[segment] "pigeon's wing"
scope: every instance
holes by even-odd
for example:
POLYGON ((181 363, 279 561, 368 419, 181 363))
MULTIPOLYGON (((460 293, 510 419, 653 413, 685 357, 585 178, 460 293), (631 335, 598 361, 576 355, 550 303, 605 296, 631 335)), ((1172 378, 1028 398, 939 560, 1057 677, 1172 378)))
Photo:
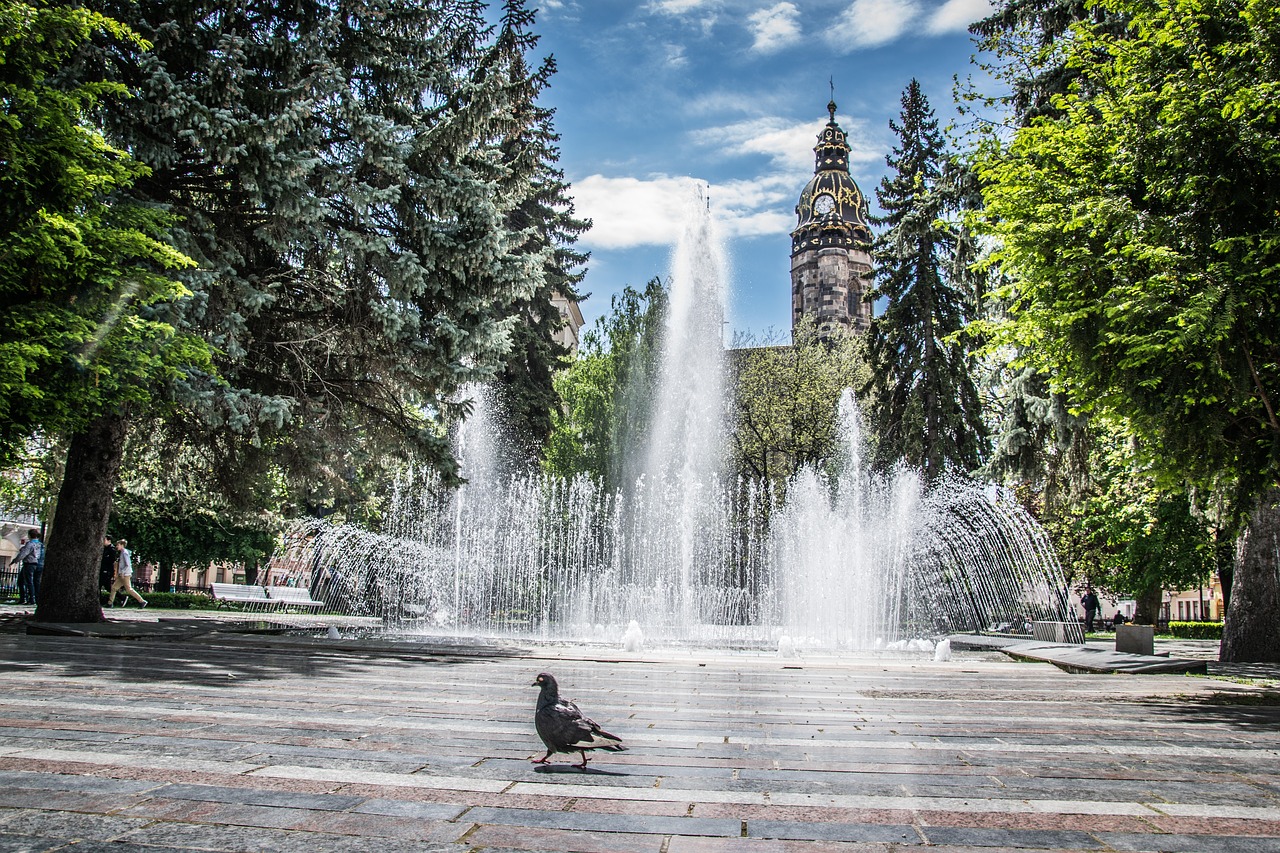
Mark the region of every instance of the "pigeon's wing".
POLYGON ((579 729, 582 733, 578 740, 574 741, 574 749, 603 749, 617 751, 624 749, 620 738, 605 731, 594 721, 582 715, 576 704, 570 701, 566 703, 572 711, 577 716, 579 729))
POLYGON ((562 700, 554 704, 539 708, 535 715, 535 726, 539 735, 548 748, 556 751, 565 752, 573 751, 580 740, 589 739, 591 732, 590 725, 573 702, 562 700))

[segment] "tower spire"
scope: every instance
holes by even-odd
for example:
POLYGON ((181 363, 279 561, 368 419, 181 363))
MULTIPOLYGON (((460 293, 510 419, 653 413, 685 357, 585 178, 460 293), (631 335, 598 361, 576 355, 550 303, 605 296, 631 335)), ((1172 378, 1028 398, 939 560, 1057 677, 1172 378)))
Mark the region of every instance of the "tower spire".
POLYGON ((835 124, 835 114, 837 106, 834 100, 834 83, 833 76, 829 78, 830 94, 830 99, 827 107, 829 114, 831 124, 835 124))

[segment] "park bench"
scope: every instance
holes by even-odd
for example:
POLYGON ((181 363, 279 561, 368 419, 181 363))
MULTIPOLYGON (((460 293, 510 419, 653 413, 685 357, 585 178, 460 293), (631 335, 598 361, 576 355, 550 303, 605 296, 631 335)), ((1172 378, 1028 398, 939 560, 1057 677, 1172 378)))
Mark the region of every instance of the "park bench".
POLYGON ((266 590, 263 586, 221 583, 211 583, 211 589, 212 597, 219 602, 241 604, 250 610, 274 608, 275 604, 268 596, 266 590))
POLYGON ((1032 624, 1032 631, 1034 639, 1038 641, 1075 644, 1084 644, 1085 640, 1083 627, 1079 622, 1035 621, 1032 624))
POLYGON ((279 586, 266 587, 269 599, 282 608, 297 607, 313 609, 323 607, 325 602, 313 600, 306 588, 279 586))

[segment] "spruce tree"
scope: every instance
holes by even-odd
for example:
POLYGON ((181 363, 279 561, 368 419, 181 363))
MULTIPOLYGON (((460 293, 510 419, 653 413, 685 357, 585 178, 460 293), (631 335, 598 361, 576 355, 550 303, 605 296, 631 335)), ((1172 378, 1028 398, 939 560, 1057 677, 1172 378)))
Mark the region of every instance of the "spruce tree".
MULTIPOLYGON (((535 99, 555 71, 554 59, 547 59, 529 79, 534 89, 518 116, 525 126, 523 132, 510 138, 506 150, 507 159, 527 158, 534 172, 525 196, 508 216, 508 228, 527 236, 522 250, 542 257, 544 266, 541 281, 531 296, 516 301, 509 311, 518 321, 512 330, 512 346, 498 377, 497 398, 502 424, 510 439, 517 466, 528 468, 537 465, 552 431, 552 419, 561 402, 553 383, 555 373, 565 365, 569 351, 554 338, 565 322, 552 302, 557 296, 576 301, 582 298, 577 288, 584 276, 587 254, 574 249, 577 238, 590 227, 590 222, 576 218, 562 170, 558 169, 559 149, 553 123, 554 110, 539 106, 535 99)), ((512 73, 523 77, 523 64, 513 63, 512 73)), ((524 49, 526 53, 537 43, 531 34, 524 49)))
MULTIPOLYGON (((209 342, 217 353, 211 368, 172 375, 168 393, 185 414, 166 421, 174 439, 215 448, 227 481, 273 473, 309 501, 339 494, 363 466, 412 453, 450 475, 455 471, 441 422, 459 412, 458 387, 492 378, 500 368, 519 320, 511 306, 539 290, 552 248, 530 244, 534 228, 511 229, 511 213, 530 196, 541 159, 506 155, 539 88, 522 69, 529 16, 520 0, 506 2, 500 24, 491 25, 480 0, 409 0, 387 6, 348 2, 206 4, 197 0, 106 1, 101 6, 152 44, 147 52, 105 36, 81 56, 81 70, 127 86, 135 95, 103 112, 107 136, 152 170, 132 191, 137 204, 173 214, 175 244, 199 265, 182 279, 191 295, 156 307, 154 317, 209 342)), ((104 523, 132 412, 121 408, 69 450, 66 481, 95 483, 94 497, 70 500, 104 523)), ((61 556, 67 575, 95 577, 97 557, 86 546, 61 556)), ((41 615, 70 622, 101 618, 83 608, 41 615)), ((69 517, 66 495, 59 516, 69 517)))
POLYGON ((902 460, 920 469, 927 482, 935 481, 952 467, 972 472, 981 462, 985 437, 978 396, 972 376, 973 359, 958 336, 974 316, 979 284, 969 265, 974 258, 973 244, 966 230, 952 218, 959 193, 953 181, 944 180, 945 142, 926 98, 914 78, 903 93, 900 122, 889 122, 900 140, 886 160, 891 172, 877 188, 878 203, 886 213, 873 221, 884 228, 873 245, 875 287, 870 298, 889 300, 885 313, 875 320, 870 331, 869 354, 872 377, 862 390, 871 397, 870 420, 879 439, 874 458, 884 468, 902 460))

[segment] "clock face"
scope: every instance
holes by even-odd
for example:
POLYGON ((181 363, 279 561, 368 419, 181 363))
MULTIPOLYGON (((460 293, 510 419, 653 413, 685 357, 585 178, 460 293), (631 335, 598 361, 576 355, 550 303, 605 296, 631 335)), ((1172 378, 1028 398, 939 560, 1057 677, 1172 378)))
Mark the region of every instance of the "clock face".
POLYGON ((828 194, 824 193, 817 196, 813 204, 813 210, 819 215, 825 215, 831 212, 835 207, 835 202, 833 197, 828 194))

